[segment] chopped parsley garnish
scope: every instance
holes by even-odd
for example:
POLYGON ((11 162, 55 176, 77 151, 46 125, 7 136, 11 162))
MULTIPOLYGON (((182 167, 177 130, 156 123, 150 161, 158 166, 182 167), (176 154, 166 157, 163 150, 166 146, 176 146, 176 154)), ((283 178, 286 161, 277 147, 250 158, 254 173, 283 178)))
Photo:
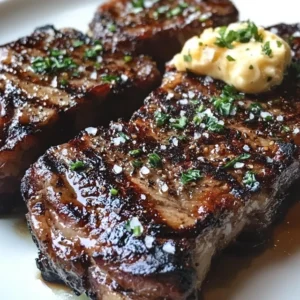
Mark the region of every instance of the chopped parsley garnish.
POLYGON ((84 43, 84 42, 80 40, 75 40, 72 42, 72 46, 75 48, 77 48, 85 44, 84 43))
POLYGON ((200 22, 204 22, 208 20, 209 19, 211 15, 207 13, 202 15, 201 15, 199 19, 200 22))
POLYGON ((283 45, 281 41, 277 41, 277 45, 279 48, 283 45))
POLYGON ((254 68, 253 65, 250 65, 249 68, 251 70, 255 69, 254 68))
POLYGON ((102 81, 105 83, 111 83, 115 81, 118 81, 119 79, 119 77, 115 75, 113 75, 105 74, 101 76, 102 81))
POLYGON ((131 57, 133 56, 127 55, 124 56, 124 61, 127 63, 132 61, 133 58, 131 57))
POLYGON ((228 27, 224 26, 219 29, 219 36, 216 41, 215 44, 220 47, 225 48, 232 49, 233 47, 232 43, 234 42, 247 43, 252 39, 254 39, 259 42, 262 42, 262 38, 258 31, 258 29, 256 25, 252 22, 248 21, 247 23, 247 27, 236 31, 235 30, 231 30, 227 31, 228 27))
POLYGON ((138 169, 142 167, 143 163, 141 160, 133 160, 131 163, 134 168, 137 169, 138 169))
POLYGON ((85 58, 90 59, 96 59, 99 54, 103 49, 102 45, 99 43, 98 43, 91 48, 86 50, 85 53, 85 58))
POLYGON ((263 54, 264 54, 271 58, 272 56, 272 50, 270 46, 270 42, 269 41, 267 42, 266 43, 262 45, 262 50, 263 54))
POLYGON ((236 61, 232 56, 228 55, 226 56, 228 57, 226 57, 228 61, 232 62, 235 61, 236 61))
POLYGON ((187 62, 192 62, 192 56, 189 54, 185 55, 183 55, 184 61, 187 62))
POLYGON ((110 23, 110 24, 107 25, 108 30, 111 32, 116 32, 117 28, 115 24, 110 23))
POLYGON ((101 64, 98 62, 97 61, 94 65, 94 67, 97 71, 98 70, 101 68, 101 64))
POLYGON ((163 166, 162 165, 162 161, 160 157, 157 153, 152 153, 148 155, 149 163, 151 167, 156 168, 163 166))
POLYGON ((160 127, 166 124, 170 117, 170 116, 162 112, 158 111, 157 110, 154 114, 155 121, 157 126, 160 127))
POLYGON ((125 225, 126 230, 131 233, 136 237, 140 237, 142 234, 144 230, 142 225, 138 219, 139 218, 135 217, 130 220, 127 221, 125 225))
POLYGON ((182 10, 183 9, 179 6, 174 8, 170 11, 169 16, 176 16, 180 14, 181 14, 182 10))
POLYGON ((251 103, 250 107, 249 108, 251 112, 255 115, 261 114, 259 113, 262 111, 262 107, 260 103, 251 103))
POLYGON ((241 161, 249 159, 252 156, 249 154, 245 153, 243 154, 242 154, 228 162, 228 163, 224 165, 224 168, 230 168, 232 167, 237 163, 241 161))
POLYGON ((68 83, 68 80, 64 79, 60 80, 59 83, 60 85, 65 87, 68 83))
POLYGON ((136 8, 144 8, 144 0, 134 0, 131 2, 133 7, 136 8))
POLYGON ((117 196, 119 192, 118 191, 117 189, 113 188, 110 189, 110 194, 113 196, 117 196))
POLYGON ((187 117, 183 116, 178 119, 175 119, 175 122, 174 122, 169 125, 173 128, 183 130, 187 125, 187 117))
POLYGON ((70 58, 66 56, 66 52, 65 50, 61 50, 51 49, 48 57, 38 57, 33 60, 32 65, 32 69, 33 69, 35 73, 47 73, 59 71, 65 71, 76 68, 77 64, 70 58))
POLYGON ((221 95, 218 97, 214 97, 212 98, 213 104, 217 110, 219 114, 224 116, 228 116, 232 114, 236 108, 235 104, 234 106, 234 101, 242 99, 245 95, 241 93, 238 93, 236 89, 232 86, 231 86, 226 85, 223 89, 221 95))
POLYGON ((247 171, 243 179, 243 183, 249 190, 253 192, 257 191, 260 185, 261 184, 257 181, 254 173, 250 171, 247 171))
POLYGON ((118 135, 126 141, 126 140, 130 140, 129 136, 122 132, 118 132, 118 135))
POLYGON ((291 131, 290 127, 286 126, 282 126, 282 131, 286 133, 287 133, 291 131))
POLYGON ((219 123, 221 122, 216 118, 212 116, 210 117, 208 117, 206 125, 207 125, 207 129, 212 132, 220 133, 224 131, 224 125, 219 123))
POLYGON ((75 161, 77 162, 72 162, 70 165, 70 170, 73 171, 77 171, 81 170, 85 168, 85 166, 84 162, 80 161, 75 161))
POLYGON ((140 149, 133 149, 135 150, 131 150, 129 153, 129 155, 133 157, 137 157, 141 155, 142 154, 142 150, 140 149))
POLYGON ((181 180, 182 184, 186 185, 187 184, 191 182, 194 182, 202 178, 201 172, 200 171, 195 169, 192 169, 182 173, 181 176, 181 180))

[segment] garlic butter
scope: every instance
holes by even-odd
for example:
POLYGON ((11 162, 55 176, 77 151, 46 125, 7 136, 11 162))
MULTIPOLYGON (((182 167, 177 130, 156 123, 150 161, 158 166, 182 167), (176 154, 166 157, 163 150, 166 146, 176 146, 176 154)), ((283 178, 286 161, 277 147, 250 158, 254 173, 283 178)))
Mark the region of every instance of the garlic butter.
POLYGON ((172 61, 178 71, 184 71, 188 70, 199 75, 207 75, 225 82, 230 85, 232 85, 238 90, 247 93, 259 93, 269 91, 273 86, 280 85, 283 79, 285 70, 291 62, 291 50, 289 46, 285 41, 275 34, 256 25, 251 22, 245 22, 241 23, 233 23, 227 27, 211 28, 204 31, 200 37, 195 36, 186 42, 180 54, 177 54, 172 61))

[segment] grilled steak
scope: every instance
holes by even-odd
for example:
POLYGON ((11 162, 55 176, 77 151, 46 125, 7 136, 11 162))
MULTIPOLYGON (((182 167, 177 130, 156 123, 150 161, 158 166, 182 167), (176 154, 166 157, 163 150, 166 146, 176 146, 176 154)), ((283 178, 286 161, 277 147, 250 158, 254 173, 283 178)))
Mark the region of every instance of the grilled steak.
POLYGON ((179 52, 185 41, 191 37, 198 34, 206 28, 226 25, 237 20, 238 16, 238 12, 231 2, 227 0, 198 0, 176 1, 162 0, 158 1, 152 0, 123 0, 119 1, 111 0, 103 4, 99 7, 90 26, 91 33, 94 37, 103 41, 104 45, 117 49, 121 47, 137 53, 147 54, 153 57, 161 64, 171 59, 173 55, 179 52))
POLYGON ((186 299, 200 287, 209 267, 213 255, 235 239, 243 229, 253 227, 257 230, 269 225, 282 201, 286 199, 289 188, 300 179, 300 89, 300 39, 296 33, 300 27, 282 25, 271 29, 277 30, 291 42, 293 50, 293 63, 283 84, 269 93, 258 95, 245 95, 209 77, 201 77, 186 73, 179 73, 169 66, 162 85, 147 98, 144 107, 137 111, 129 122, 115 122, 106 130, 100 128, 83 132, 69 143, 52 148, 28 170, 22 184, 23 195, 29 210, 27 218, 40 253, 38 264, 46 279, 56 280, 61 279, 79 294, 85 292, 93 299, 186 299), (225 97, 234 99, 230 106, 221 104, 225 97))
POLYGON ((102 52, 102 46, 79 32, 72 30, 57 31, 51 25, 37 30, 30 36, 0 47, 0 167, 0 212, 12 205, 15 195, 19 189, 20 181, 25 171, 49 146, 67 141, 71 137, 87 126, 108 123, 108 120, 126 116, 130 117, 133 111, 141 105, 144 97, 159 83, 160 76, 154 62, 145 56, 134 57, 126 55, 122 52, 112 54, 106 51, 102 52))

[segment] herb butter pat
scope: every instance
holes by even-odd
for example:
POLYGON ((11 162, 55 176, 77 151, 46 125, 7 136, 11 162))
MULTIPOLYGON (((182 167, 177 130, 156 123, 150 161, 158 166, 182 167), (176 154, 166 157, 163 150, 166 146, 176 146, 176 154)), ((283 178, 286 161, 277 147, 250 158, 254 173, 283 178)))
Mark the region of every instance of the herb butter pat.
POLYGON ((222 27, 214 29, 211 28, 204 31, 200 37, 195 36, 186 42, 181 53, 176 55, 172 62, 178 71, 184 71, 188 70, 199 75, 207 75, 225 82, 230 85, 232 85, 239 91, 247 93, 259 93, 268 91, 274 86, 281 84, 286 69, 291 62, 291 50, 289 46, 285 41, 275 34, 260 27, 251 22, 244 22, 242 23, 234 23, 226 27, 222 27))

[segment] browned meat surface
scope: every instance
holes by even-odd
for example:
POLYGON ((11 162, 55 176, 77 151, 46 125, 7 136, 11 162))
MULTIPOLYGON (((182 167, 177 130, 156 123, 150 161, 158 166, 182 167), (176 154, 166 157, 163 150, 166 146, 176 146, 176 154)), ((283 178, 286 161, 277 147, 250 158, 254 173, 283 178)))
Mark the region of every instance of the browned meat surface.
POLYGON ((300 89, 300 40, 298 33, 300 26, 289 27, 282 25, 272 29, 280 32, 292 44, 294 61, 282 86, 269 93, 251 96, 238 93, 232 88, 210 78, 177 72, 170 66, 160 87, 147 98, 145 106, 135 113, 130 122, 115 122, 106 130, 100 128, 83 132, 69 143, 52 148, 28 170, 22 184, 23 195, 29 210, 27 217, 35 240, 40 251, 39 267, 47 279, 62 280, 78 293, 86 293, 93 299, 173 299, 186 299, 200 287, 208 269, 213 256, 235 238, 243 229, 253 226, 260 229, 270 224, 279 205, 286 199, 289 188, 300 179, 300 89))
POLYGON ((171 59, 173 55, 179 52, 185 41, 191 37, 200 33, 206 28, 226 25, 237 20, 238 16, 238 12, 231 2, 227 0, 179 0, 175 1, 165 0, 110 0, 101 5, 98 9, 90 26, 91 32, 94 37, 103 41, 104 45, 117 49, 121 47, 130 51, 134 51, 138 53, 147 54, 153 57, 161 64, 171 59))
POLYGON ((141 105, 144 98, 153 88, 159 84, 160 76, 154 62, 145 56, 131 57, 129 62, 125 57, 130 57, 121 52, 112 54, 102 50, 101 44, 74 30, 57 31, 53 27, 49 26, 44 28, 37 30, 30 36, 0 47, 0 199, 0 212, 12 205, 19 188, 21 178, 26 170, 49 146, 64 142, 86 127, 99 124, 106 124, 109 120, 129 116, 141 105))

